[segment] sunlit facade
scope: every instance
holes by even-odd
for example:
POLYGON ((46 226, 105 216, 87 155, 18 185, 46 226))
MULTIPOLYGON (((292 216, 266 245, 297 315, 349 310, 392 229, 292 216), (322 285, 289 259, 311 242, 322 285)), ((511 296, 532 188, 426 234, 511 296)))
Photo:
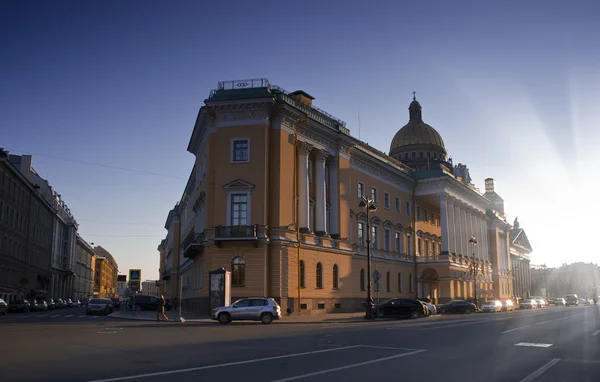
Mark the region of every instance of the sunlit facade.
POLYGON ((480 192, 471 182, 467 165, 451 163, 439 132, 423 122, 421 106, 414 98, 409 107, 409 121, 391 140, 389 155, 354 138, 344 123, 312 105, 313 97, 302 91, 287 92, 263 79, 220 83, 200 109, 188 147, 196 160, 182 198, 169 213, 165 227, 169 233, 159 246, 162 289, 170 298, 178 297, 188 309, 204 312, 208 310, 208 272, 222 267, 232 272, 232 297, 271 296, 279 300, 285 311, 352 311, 362 309, 367 289, 367 235, 371 235, 372 272, 373 297, 381 300, 398 296, 428 298, 438 303, 460 298, 473 297, 476 289, 478 298, 513 298, 513 281, 510 257, 510 225, 506 219, 502 198, 496 193, 494 179, 485 179, 486 193, 480 192), (378 211, 368 212, 358 206, 362 197, 373 199, 378 211))
POLYGON ((97 255, 95 264, 94 297, 105 298, 118 297, 117 283, 118 271, 118 265, 113 256, 106 250, 100 246, 96 246, 94 249, 95 254, 97 255))

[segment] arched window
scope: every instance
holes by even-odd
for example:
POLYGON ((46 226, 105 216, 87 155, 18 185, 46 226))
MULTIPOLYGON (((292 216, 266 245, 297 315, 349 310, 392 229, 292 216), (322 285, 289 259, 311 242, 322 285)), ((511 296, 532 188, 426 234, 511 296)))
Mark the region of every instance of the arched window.
POLYGON ((360 271, 360 290, 363 291, 365 290, 365 271, 366 270, 362 269, 360 271))
POLYGON ((333 267, 333 287, 334 289, 338 289, 339 287, 339 276, 338 267, 336 263, 333 267))
POLYGON ((237 257, 232 260, 232 278, 231 282, 232 286, 241 287, 245 286, 245 269, 246 263, 244 259, 240 257, 237 257))
POLYGON ((305 288, 305 265, 304 261, 301 260, 300 263, 300 286, 301 288, 305 288))
POLYGON ((388 271, 386 275, 386 284, 387 292, 391 292, 391 275, 389 271, 388 271))
POLYGON ((316 267, 316 288, 323 288, 323 267, 321 263, 319 262, 316 267))

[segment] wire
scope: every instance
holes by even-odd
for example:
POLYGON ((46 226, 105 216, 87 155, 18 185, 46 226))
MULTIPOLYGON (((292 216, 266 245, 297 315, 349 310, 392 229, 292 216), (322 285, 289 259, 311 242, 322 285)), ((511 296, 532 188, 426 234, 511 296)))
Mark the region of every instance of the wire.
POLYGON ((112 169, 132 172, 134 173, 150 175, 169 178, 178 179, 186 179, 188 178, 181 177, 165 174, 157 173, 134 169, 127 168, 123 167, 104 164, 73 159, 42 154, 34 153, 29 152, 16 149, 5 148, 6 151, 14 152, 23 154, 50 158, 55 159, 71 162, 89 165, 112 169))
POLYGON ((87 223, 108 224, 112 224, 133 225, 138 225, 153 226, 157 226, 157 224, 150 223, 136 222, 122 222, 108 221, 104 221, 84 220, 76 219, 78 223, 87 223))
POLYGON ((133 235, 113 234, 94 234, 80 233, 79 235, 83 237, 86 236, 108 237, 149 237, 164 238, 165 235, 133 235))

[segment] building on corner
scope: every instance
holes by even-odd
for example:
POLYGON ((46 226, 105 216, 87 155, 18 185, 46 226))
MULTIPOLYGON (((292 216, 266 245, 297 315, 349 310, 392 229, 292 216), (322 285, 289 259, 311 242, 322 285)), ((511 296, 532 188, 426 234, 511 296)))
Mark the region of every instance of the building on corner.
POLYGON ((158 280, 147 280, 142 282, 142 287, 141 294, 146 295, 158 297, 160 296, 160 289, 158 280))
POLYGON ((474 297, 506 299, 514 296, 510 249, 510 230, 502 199, 497 193, 495 179, 485 179, 485 192, 481 192, 472 182, 467 165, 450 160, 441 135, 423 120, 422 107, 414 96, 408 108, 408 121, 393 137, 387 154, 353 137, 345 123, 313 105, 314 98, 302 90, 288 92, 262 79, 220 82, 200 108, 187 149, 196 159, 182 197, 168 215, 165 227, 168 236, 159 244, 161 277, 168 297, 181 299, 184 308, 206 313, 209 307, 207 278, 210 270, 222 267, 232 272, 232 299, 253 296, 275 297, 285 311, 361 311, 366 298, 367 278, 367 238, 371 238, 372 273, 380 276, 371 282, 380 299, 399 297, 427 298, 437 303, 474 297), (364 197, 371 200, 377 211, 367 211, 359 204, 364 197))
POLYGON ((19 170, 11 160, 14 156, 0 148, 0 297, 8 302, 20 299, 46 299, 50 297, 52 275, 51 268, 54 221, 56 206, 42 194, 42 190, 19 170))
POLYGON ((76 257, 75 280, 73 298, 83 300, 93 297, 94 289, 94 279, 96 256, 92 247, 81 236, 77 235, 76 238, 76 257))
POLYGON ((96 246, 94 249, 96 256, 94 290, 94 297, 103 298, 111 298, 117 296, 117 287, 118 265, 113 256, 106 250, 100 246, 96 246))

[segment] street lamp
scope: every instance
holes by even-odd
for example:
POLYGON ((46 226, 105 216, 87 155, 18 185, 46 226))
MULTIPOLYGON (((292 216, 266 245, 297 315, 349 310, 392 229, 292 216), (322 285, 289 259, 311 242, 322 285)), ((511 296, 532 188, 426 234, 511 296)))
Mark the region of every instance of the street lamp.
POLYGON ((366 229, 367 227, 367 236, 366 240, 367 246, 367 289, 366 310, 365 319, 374 319, 373 312, 373 301, 371 287, 371 259, 370 250, 371 236, 369 218, 369 212, 375 212, 377 208, 374 201, 363 196, 361 196, 361 200, 359 204, 359 208, 366 210, 367 218, 366 229))
POLYGON ((468 242, 472 244, 472 271, 474 279, 474 295, 476 308, 478 309, 477 288, 477 273, 478 267, 475 263, 476 260, 475 255, 475 246, 477 245, 477 241, 475 237, 473 235, 468 242))

